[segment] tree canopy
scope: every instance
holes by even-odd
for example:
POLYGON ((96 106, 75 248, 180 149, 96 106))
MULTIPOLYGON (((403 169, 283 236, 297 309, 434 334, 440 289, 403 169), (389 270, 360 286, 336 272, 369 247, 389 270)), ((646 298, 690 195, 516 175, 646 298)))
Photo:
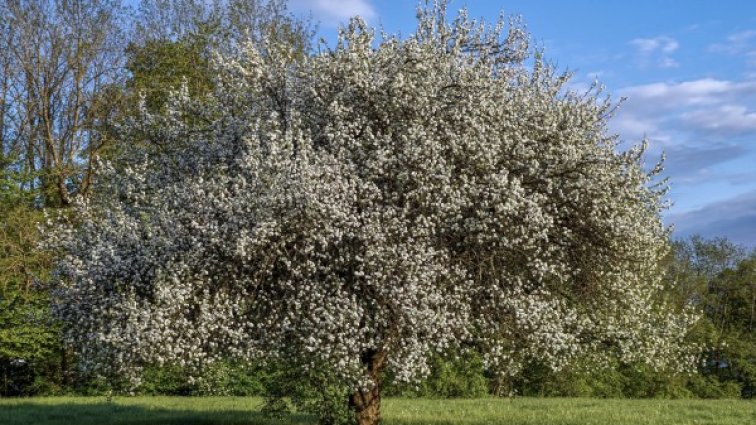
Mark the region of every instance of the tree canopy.
POLYGON ((615 105, 597 91, 576 94, 564 86, 570 75, 561 74, 528 47, 528 35, 517 18, 486 27, 463 12, 449 21, 444 3, 420 9, 417 31, 405 39, 385 34, 380 38, 358 18, 341 30, 337 47, 302 59, 292 45, 270 37, 213 58, 213 90, 200 101, 191 98, 186 87, 173 93, 165 114, 153 114, 145 106, 124 137, 171 147, 149 155, 134 149, 124 173, 103 166, 100 196, 79 200, 77 220, 52 234, 51 245, 65 252, 57 270, 57 313, 68 325, 63 332, 86 365, 99 372, 138 379, 143 364, 173 362, 198 368, 221 359, 285 358, 302 368, 324 368, 351 389, 350 401, 361 424, 379 421, 380 387, 385 376, 408 382, 428 374, 430 356, 467 343, 481 348, 487 367, 503 375, 515 373, 532 357, 557 369, 579 354, 687 368, 694 359, 681 341, 695 316, 688 311, 662 308, 660 262, 668 249, 668 232, 660 221, 666 186, 653 180, 661 169, 644 170, 642 145, 620 153, 617 139, 605 127, 615 105))

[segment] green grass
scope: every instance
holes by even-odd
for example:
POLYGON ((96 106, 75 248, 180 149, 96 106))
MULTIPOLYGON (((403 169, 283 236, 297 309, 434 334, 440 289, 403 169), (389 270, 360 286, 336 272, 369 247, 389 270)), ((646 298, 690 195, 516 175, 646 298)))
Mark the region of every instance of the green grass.
MULTIPOLYGON (((512 425, 653 425, 701 424, 724 425, 756 425, 756 401, 734 400, 609 400, 587 399, 543 399, 519 398, 511 400, 490 398, 470 400, 414 399, 388 399, 383 402, 384 425, 460 424, 475 425, 503 424, 512 425)), ((109 405, 103 398, 57 397, 56 398, 0 399, 0 425, 165 425, 210 425, 315 424, 314 418, 303 415, 294 416, 284 421, 268 420, 258 412, 263 400, 259 398, 225 397, 191 398, 171 397, 152 397, 116 398, 109 405)))

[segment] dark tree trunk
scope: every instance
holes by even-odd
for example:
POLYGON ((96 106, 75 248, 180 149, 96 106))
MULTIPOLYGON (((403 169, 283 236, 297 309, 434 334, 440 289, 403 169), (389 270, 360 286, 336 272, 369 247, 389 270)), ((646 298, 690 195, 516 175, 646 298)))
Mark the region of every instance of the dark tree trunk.
POLYGON ((380 423, 380 384, 375 384, 372 388, 367 391, 356 391, 350 398, 350 403, 354 408, 356 413, 357 423, 360 425, 376 425, 380 423))
POLYGON ((368 373, 372 382, 372 387, 365 390, 359 390, 353 393, 350 397, 350 405, 355 411, 357 422, 360 425, 378 425, 380 421, 381 374, 385 363, 386 356, 384 351, 373 352, 366 355, 368 373))

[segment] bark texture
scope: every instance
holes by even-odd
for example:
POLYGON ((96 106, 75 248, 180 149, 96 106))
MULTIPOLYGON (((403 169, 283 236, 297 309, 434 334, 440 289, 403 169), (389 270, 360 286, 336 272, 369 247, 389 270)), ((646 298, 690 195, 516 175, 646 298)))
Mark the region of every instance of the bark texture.
POLYGON ((350 405, 354 408, 358 425, 379 425, 381 418, 380 414, 381 386, 381 375, 385 362, 386 356, 384 351, 366 354, 368 372, 373 384, 371 388, 364 390, 359 390, 353 393, 350 398, 350 405))

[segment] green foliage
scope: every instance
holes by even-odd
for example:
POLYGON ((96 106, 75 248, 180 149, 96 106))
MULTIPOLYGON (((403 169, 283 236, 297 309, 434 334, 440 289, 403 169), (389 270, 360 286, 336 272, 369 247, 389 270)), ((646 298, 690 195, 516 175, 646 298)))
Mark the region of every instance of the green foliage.
POLYGON ((354 412, 347 402, 350 393, 349 386, 338 380, 334 374, 322 369, 304 369, 283 362, 267 365, 264 376, 265 398, 264 412, 271 417, 280 417, 287 416, 294 412, 299 412, 313 415, 318 418, 318 423, 322 425, 349 425, 355 423, 355 417, 354 412))
POLYGON ((741 397, 742 389, 738 383, 733 381, 723 381, 711 375, 697 375, 690 376, 687 383, 687 387, 696 398, 710 399, 733 398, 737 398, 741 397))
POLYGON ((178 40, 149 40, 142 45, 131 44, 126 50, 127 60, 127 68, 131 75, 127 86, 133 94, 143 94, 148 111, 155 112, 162 111, 169 97, 169 93, 178 89, 182 83, 186 83, 190 93, 193 97, 200 98, 211 90, 212 86, 209 59, 210 52, 213 45, 212 36, 217 29, 212 24, 200 25, 198 33, 189 34, 178 40))
POLYGON ((487 396, 489 388, 489 381, 480 354, 472 350, 465 350, 456 355, 443 357, 439 356, 434 358, 431 363, 431 374, 419 384, 400 384, 389 382, 384 390, 386 395, 393 396, 467 398, 474 398, 487 396))
POLYGON ((542 365, 532 364, 510 383, 514 394, 532 397, 581 397, 604 398, 628 398, 632 399, 645 398, 669 399, 706 398, 736 398, 740 396, 741 388, 737 382, 724 381, 711 376, 696 374, 673 373, 668 371, 656 370, 644 363, 630 364, 617 363, 603 366, 595 366, 587 359, 583 359, 559 371, 554 371, 542 365))
POLYGON ((34 192, 23 190, 24 185, 31 180, 31 176, 17 170, 19 167, 17 162, 12 156, 7 156, 0 152, 0 214, 0 218, 4 215, 11 214, 9 210, 14 208, 19 205, 29 205, 33 199, 34 192))
POLYGON ((58 392, 62 380, 60 366, 63 354, 57 335, 58 329, 51 321, 49 299, 45 290, 37 285, 37 279, 45 276, 51 268, 52 256, 36 247, 40 234, 37 226, 43 217, 40 211, 32 207, 34 192, 22 190, 27 177, 14 171, 12 163, 7 159, 0 158, 5 165, 0 171, 0 350, 0 395, 22 395, 49 394, 58 392))
POLYGON ((512 379, 510 391, 514 394, 524 396, 549 397, 561 396, 574 397, 601 397, 605 398, 616 397, 620 398, 624 396, 625 377, 614 367, 608 367, 590 368, 588 361, 574 363, 575 364, 558 371, 554 371, 545 365, 533 361, 524 369, 522 373, 512 379))
POLYGON ((485 369, 480 355, 473 351, 465 351, 459 356, 449 361, 437 359, 433 362, 432 373, 425 386, 428 395, 447 397, 458 397, 475 398, 485 396, 488 391, 488 381, 485 375, 485 369))
POLYGON ((664 399, 689 398, 693 395, 687 388, 687 374, 674 374, 663 371, 659 371, 642 364, 636 364, 634 365, 623 365, 619 368, 619 372, 623 375, 624 381, 623 396, 630 398, 660 398, 664 399))
POLYGON ((266 374, 265 370, 258 366, 244 364, 236 362, 218 362, 206 368, 198 379, 190 383, 187 378, 190 374, 186 369, 176 365, 152 366, 145 368, 142 377, 142 384, 139 388, 139 394, 146 395, 204 396, 217 395, 240 396, 259 396, 265 393, 264 381, 266 374))
POLYGON ((738 263, 736 268, 724 270, 709 285, 709 300, 707 314, 713 326, 719 333, 719 346, 711 352, 707 364, 706 371, 717 376, 720 380, 737 382, 742 386, 743 396, 752 398, 756 390, 756 252, 748 258, 738 263))
POLYGON ((187 382, 186 373, 180 366, 167 365, 165 366, 152 366, 144 369, 142 379, 142 385, 139 389, 139 393, 145 395, 155 395, 188 396, 193 394, 193 387, 187 382))
POLYGON ((258 396, 264 394, 265 390, 263 379, 263 367, 252 365, 247 365, 236 363, 230 363, 227 367, 227 386, 229 395, 240 396, 258 396))
POLYGON ((668 280, 671 294, 676 297, 678 304, 691 303, 700 306, 704 316, 690 336, 703 350, 700 368, 703 377, 690 382, 689 386, 694 395, 707 398, 732 396, 738 389, 743 397, 753 397, 756 388, 756 251, 748 254, 745 249, 721 238, 709 240, 697 236, 676 243, 673 261, 668 269, 668 280))

